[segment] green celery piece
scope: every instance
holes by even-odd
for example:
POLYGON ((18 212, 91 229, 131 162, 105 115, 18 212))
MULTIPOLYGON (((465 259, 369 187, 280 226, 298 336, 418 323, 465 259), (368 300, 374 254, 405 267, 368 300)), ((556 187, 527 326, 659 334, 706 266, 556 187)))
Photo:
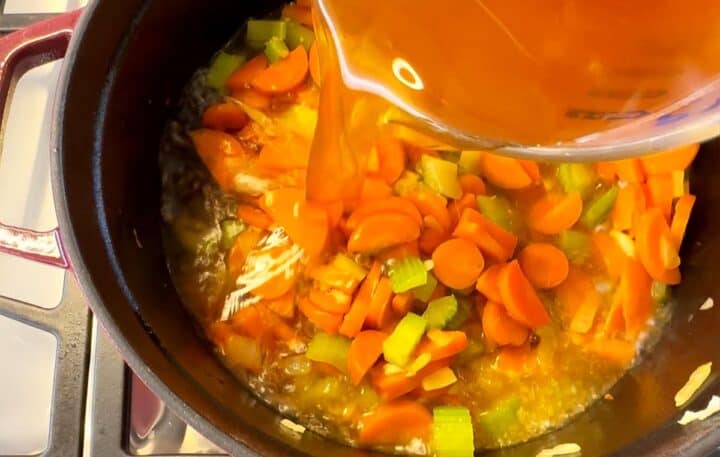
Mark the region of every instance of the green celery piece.
POLYGON ((424 181, 431 189, 449 198, 458 198, 462 196, 462 190, 458 175, 458 164, 425 154, 421 159, 421 168, 424 181))
POLYGON ((581 219, 583 223, 589 228, 593 228, 602 223, 606 220, 613 208, 619 192, 618 186, 614 186, 608 190, 591 202, 586 208, 581 219))
POLYGON ((474 435, 471 415, 468 409, 464 407, 448 406, 442 406, 433 408, 433 435, 432 445, 435 457, 472 457, 474 453, 474 435))
POLYGON ((428 301, 437 286, 438 282, 434 275, 428 271, 426 283, 419 287, 414 288, 411 291, 416 299, 424 303, 428 301))
POLYGON ((389 362, 400 367, 404 367, 409 361, 411 356, 419 343, 427 328, 427 321, 422 317, 414 313, 408 313, 402 318, 393 331, 383 343, 383 350, 384 358, 389 362))
POLYGON ((480 175, 482 171, 481 163, 483 154, 485 152, 481 151, 465 150, 460 152, 460 157, 458 163, 462 172, 471 174, 480 175))
POLYGON ((420 258, 412 256, 395 261, 389 270, 389 278, 393 292, 398 293, 402 293, 412 289, 424 286, 428 280, 428 274, 424 264, 420 258))
POLYGON ((231 54, 224 52, 220 52, 215 57, 209 69, 207 77, 207 82, 209 86, 221 91, 224 91, 225 87, 225 83, 229 76, 246 61, 246 55, 241 55, 231 54))
POLYGON ((249 20, 247 23, 246 38, 246 42, 252 49, 262 49, 271 38, 276 37, 282 40, 285 40, 287 33, 287 22, 280 20, 249 20))
POLYGON ((657 303, 662 303, 666 302, 669 298, 669 294, 670 292, 669 287, 665 284, 661 282, 657 281, 653 281, 651 289, 651 295, 653 300, 657 303))
POLYGON ((235 219, 229 219, 221 222, 221 245, 224 250, 228 250, 231 249, 237 237, 244 229, 245 225, 242 221, 235 219))
POLYGON ((313 337, 308 346, 306 357, 311 360, 329 364, 337 368, 343 372, 347 372, 348 357, 348 353, 351 343, 349 339, 339 335, 332 335, 322 332, 318 332, 313 337))
POLYGON ((293 21, 287 21, 286 42, 290 49, 294 49, 302 45, 308 52, 315 39, 315 35, 312 30, 304 26, 293 21))
POLYGON ((483 215, 496 224, 508 231, 513 232, 515 221, 513 210, 508 200, 500 196, 489 196, 479 195, 477 198, 478 207, 483 215))
POLYGON ((289 50, 287 46, 284 41, 280 38, 275 36, 266 41, 264 52, 270 63, 274 63, 279 61, 283 59, 288 56, 289 50))
POLYGON ((565 193, 579 192, 584 198, 591 192, 597 181, 597 175, 592 165, 581 163, 563 163, 558 166, 557 175, 559 181, 565 193))
POLYGON ((457 311, 449 321, 445 324, 445 329, 450 330, 457 330, 469 319, 473 312, 474 308, 472 303, 472 299, 466 297, 462 297, 457 300, 457 311))
POLYGON ((502 401, 490 410, 480 415, 477 420, 482 429, 492 437, 495 438, 502 436, 507 429, 518 422, 517 413, 520 406, 520 399, 513 397, 502 401))
POLYGON ((567 256, 570 261, 575 264, 581 264, 590 256, 590 245, 591 241, 589 235, 583 232, 575 230, 565 230, 558 236, 558 243, 561 249, 567 256))
POLYGON ((458 304, 457 299, 452 295, 450 295, 430 301, 422 317, 427 321, 428 327, 431 329, 444 328, 449 321, 454 317, 458 309, 458 304))
POLYGON ((367 270, 358 264, 351 258, 344 254, 337 254, 333 260, 331 265, 335 268, 349 274, 353 279, 359 282, 363 280, 367 274, 367 270))

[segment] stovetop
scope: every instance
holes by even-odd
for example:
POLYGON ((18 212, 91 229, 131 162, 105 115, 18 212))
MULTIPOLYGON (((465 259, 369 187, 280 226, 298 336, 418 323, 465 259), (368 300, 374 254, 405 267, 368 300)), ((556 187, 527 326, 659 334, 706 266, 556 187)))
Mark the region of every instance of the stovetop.
MULTIPOLYGON (((0 253, 0 365, 3 369, 0 384, 0 456, 33 455, 68 457, 72 456, 119 457, 134 455, 219 455, 223 452, 176 417, 129 370, 109 340, 92 317, 71 273, 0 253)), ((32 69, 20 76, 11 94, 0 149, 0 220, 4 223, 39 230, 49 230, 57 226, 50 182, 49 157, 49 133, 54 95, 62 61, 51 61, 32 69)), ((88 0, 0 0, 0 33, 6 33, 62 12, 84 6, 88 0)))

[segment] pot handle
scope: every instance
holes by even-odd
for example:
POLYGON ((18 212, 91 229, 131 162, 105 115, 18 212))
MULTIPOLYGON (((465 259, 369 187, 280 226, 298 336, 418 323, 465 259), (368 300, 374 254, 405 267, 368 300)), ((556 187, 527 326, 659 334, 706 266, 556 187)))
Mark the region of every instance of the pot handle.
MULTIPOLYGON (((35 66, 64 57, 74 28, 83 10, 79 9, 34 24, 0 38, 0 113, 5 113, 13 84, 21 74, 35 66)), ((67 269, 70 265, 61 243, 60 236, 58 228, 43 232, 8 225, 0 222, 0 252, 67 269)))

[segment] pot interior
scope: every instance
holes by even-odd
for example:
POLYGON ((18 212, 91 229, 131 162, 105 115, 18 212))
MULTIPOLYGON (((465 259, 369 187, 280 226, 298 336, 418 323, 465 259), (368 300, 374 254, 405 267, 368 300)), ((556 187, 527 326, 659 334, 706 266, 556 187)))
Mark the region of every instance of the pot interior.
MULTIPOLYGON (((56 138, 54 181, 62 232, 77 273, 96 314, 133 368, 182 417, 234 455, 285 455, 353 456, 373 453, 349 449, 306 432, 300 439, 279 426, 279 416, 249 394, 216 360, 206 344, 198 337, 175 292, 166 269, 160 233, 160 181, 157 157, 163 126, 184 84, 196 68, 206 63, 248 16, 259 16, 279 5, 274 1, 196 0, 98 0, 90 7, 66 63, 66 92, 61 96, 56 138)), ((720 359, 720 310, 697 311, 708 296, 720 299, 720 239, 715 234, 720 222, 720 162, 714 159, 720 151, 720 141, 704 145, 691 172, 691 190, 698 198, 682 255, 684 282, 673 291, 675 314, 658 345, 612 389, 613 401, 599 401, 564 428, 523 445, 488 454, 501 456, 534 455, 538 450, 564 442, 579 442, 585 455, 678 455, 705 454, 720 444, 720 416, 684 427, 675 424, 680 414, 672 402, 675 393, 699 364, 720 359)), ((690 405, 690 409, 702 409, 711 395, 720 393, 720 381, 714 376, 690 405)))

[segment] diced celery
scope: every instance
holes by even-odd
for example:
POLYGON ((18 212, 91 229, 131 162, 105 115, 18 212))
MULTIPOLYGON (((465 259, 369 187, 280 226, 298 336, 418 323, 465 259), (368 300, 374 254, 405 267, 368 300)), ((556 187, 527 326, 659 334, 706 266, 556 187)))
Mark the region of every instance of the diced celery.
POLYGON ((414 288, 411 291, 416 299, 422 302, 426 302, 429 300, 437 286, 438 282, 434 275, 430 272, 427 272, 427 279, 425 284, 419 287, 414 288))
POLYGON ((614 186, 605 192, 590 203, 586 208, 582 216, 582 222, 589 228, 593 228, 606 220, 613 208, 618 195, 619 190, 617 186, 614 186))
POLYGON ((651 293, 653 300, 657 303, 663 303, 667 301, 669 297, 669 287, 664 283, 657 281, 653 281, 651 289, 651 293))
POLYGON ((474 453, 474 436, 472 420, 469 410, 465 407, 453 406, 442 406, 433 408, 433 442, 432 446, 436 457, 472 457, 474 453))
POLYGON ((504 432, 518 421, 517 415, 520 405, 519 398, 513 397, 502 401, 490 410, 480 415, 477 420, 482 429, 492 437, 496 438, 503 435, 504 432))
POLYGON ((477 198, 478 207, 483 215, 496 224, 508 231, 513 231, 515 224, 514 214, 511 206, 508 200, 500 196, 489 196, 479 195, 477 198))
POLYGON ((584 198, 591 192, 597 181, 597 176, 592 165, 584 163, 563 163, 558 166, 557 175, 559 181, 565 193, 579 192, 584 198))
POLYGON ((408 170, 407 169, 395 183, 394 188, 395 193, 401 196, 407 195, 417 190, 420 179, 418 174, 408 170))
POLYGON ((414 313, 408 313, 402 318, 393 331, 385 340, 383 344, 383 350, 384 358, 389 362, 397 366, 402 367, 406 365, 425 332, 427 328, 427 321, 422 317, 414 313))
POLYGON ((447 323, 452 319, 457 312, 458 308, 458 304, 457 299, 452 295, 450 295, 430 301, 422 317, 427 321, 429 329, 440 328, 444 328, 447 323))
POLYGON ((449 320, 445 326, 446 329, 451 330, 456 330, 460 328, 470 317, 473 313, 474 307, 472 303, 472 299, 467 297, 462 297, 457 300, 457 310, 453 317, 449 320))
POLYGON ((266 41, 264 52, 270 63, 274 63, 283 59, 289 55, 289 50, 287 46, 284 41, 280 38, 275 36, 266 41))
POLYGON ((397 261, 390 267, 389 274, 389 278, 393 292, 398 293, 405 292, 418 287, 421 287, 427 283, 428 277, 428 273, 422 260, 417 257, 406 257, 397 261))
POLYGON ((583 232, 575 230, 565 230, 559 235, 558 244, 571 262, 577 264, 582 264, 589 256, 591 251, 590 246, 591 241, 589 235, 583 232))
POLYGON ((245 226, 240 220, 234 219, 230 219, 221 222, 221 245, 224 250, 229 250, 233 245, 238 235, 244 230, 245 226))
POLYGON ((339 335, 332 335, 320 332, 314 335, 308 346, 306 357, 311 360, 329 364, 337 368, 343 372, 347 372, 348 357, 348 353, 351 343, 349 339, 339 335))
POLYGON ((482 171, 481 163, 484 152, 483 151, 465 150, 460 152, 460 157, 459 162, 460 170, 464 173, 474 174, 479 175, 482 171))
POLYGON ((277 119, 278 124, 285 129, 290 131, 308 140, 312 140, 314 136, 318 118, 318 111, 302 104, 294 104, 282 113, 277 119))
POLYGON ((424 181, 431 189, 449 198, 458 198, 462 196, 462 190, 458 175, 458 164, 426 154, 421 157, 421 168, 424 181))
POLYGON ((307 51, 309 51, 315 39, 315 35, 312 30, 304 26, 293 21, 287 21, 286 43, 292 50, 300 46, 304 46, 307 51))
POLYGON ((230 54, 225 52, 220 52, 215 57, 208 71, 207 80, 208 85, 218 90, 224 90, 226 81, 232 73, 244 63, 246 59, 245 55, 230 54))
POLYGON ((287 22, 280 20, 249 20, 247 23, 246 42, 252 49, 262 49, 271 38, 276 37, 282 40, 285 40, 287 32, 287 22))
POLYGON ((367 270, 358 264, 351 258, 344 254, 337 254, 333 260, 331 264, 333 267, 351 276, 354 280, 358 281, 362 281, 367 274, 367 270))

